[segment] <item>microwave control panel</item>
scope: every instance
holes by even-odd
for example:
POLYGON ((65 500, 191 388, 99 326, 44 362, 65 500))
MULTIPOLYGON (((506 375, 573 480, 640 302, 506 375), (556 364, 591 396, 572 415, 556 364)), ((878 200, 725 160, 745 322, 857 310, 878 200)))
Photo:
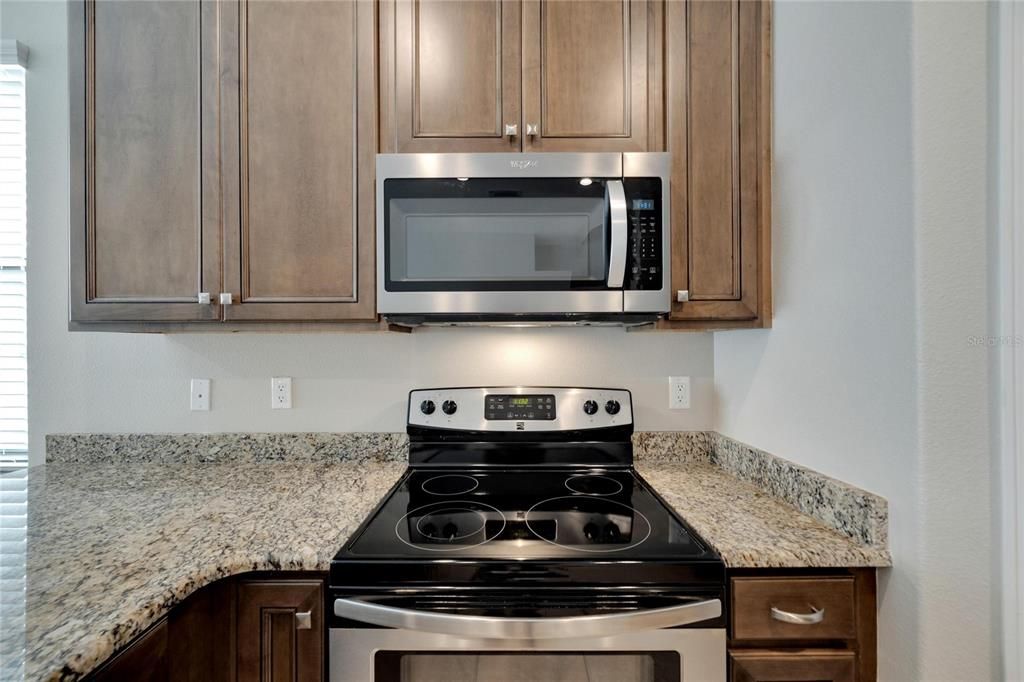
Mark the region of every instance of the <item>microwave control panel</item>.
POLYGON ((663 269, 662 234, 661 180, 657 178, 625 178, 623 182, 626 196, 628 237, 625 288, 629 290, 660 290, 662 286, 663 269))

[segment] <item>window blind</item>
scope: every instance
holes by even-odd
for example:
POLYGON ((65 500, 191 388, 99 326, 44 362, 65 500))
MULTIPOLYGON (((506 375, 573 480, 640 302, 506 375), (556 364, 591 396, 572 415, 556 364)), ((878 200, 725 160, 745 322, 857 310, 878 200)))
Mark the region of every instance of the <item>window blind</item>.
POLYGON ((0 68, 0 469, 16 465, 24 465, 27 459, 26 282, 26 126, 25 69, 16 65, 5 65, 0 68))
MULTIPOLYGON (((0 552, 0 680, 24 679, 27 535, 27 406, 26 327, 26 112, 25 69, 19 65, 0 64, 0 475, 0 552)), ((1 50, 6 58, 7 44, 1 50)))

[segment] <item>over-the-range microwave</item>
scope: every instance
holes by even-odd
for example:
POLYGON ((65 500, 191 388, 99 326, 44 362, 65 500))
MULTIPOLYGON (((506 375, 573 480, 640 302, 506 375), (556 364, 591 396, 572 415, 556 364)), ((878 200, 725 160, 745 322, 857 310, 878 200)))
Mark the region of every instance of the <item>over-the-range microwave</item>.
POLYGON ((392 323, 409 325, 430 324, 639 324, 651 322, 670 310, 669 192, 670 154, 664 153, 469 153, 465 154, 382 154, 377 156, 377 310, 392 323))

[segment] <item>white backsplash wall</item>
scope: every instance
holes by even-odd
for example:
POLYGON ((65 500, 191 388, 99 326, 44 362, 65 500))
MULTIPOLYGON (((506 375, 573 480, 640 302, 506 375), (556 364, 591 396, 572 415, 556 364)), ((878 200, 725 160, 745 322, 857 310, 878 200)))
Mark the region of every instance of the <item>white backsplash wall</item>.
POLYGON ((474 329, 419 331, 415 333, 301 334, 140 334, 72 333, 67 332, 68 212, 68 121, 66 4, 4 1, 3 33, 30 46, 31 60, 28 82, 29 359, 29 426, 32 463, 43 461, 43 436, 54 432, 393 431, 404 429, 404 401, 410 388, 435 385, 524 383, 621 386, 632 390, 638 407, 638 428, 651 430, 702 429, 711 427, 713 346, 711 334, 627 332, 621 329, 474 329), (685 411, 667 410, 669 374, 693 377, 692 409, 685 411), (212 378, 212 409, 209 413, 189 411, 189 381, 191 377, 212 378), (270 410, 270 376, 293 376, 293 410, 270 410))
POLYGON ((32 444, 40 447, 43 434, 61 432, 364 431, 403 431, 407 391, 419 387, 502 384, 576 385, 624 387, 632 390, 640 430, 704 429, 711 427, 713 346, 710 334, 629 332, 619 329, 494 329, 422 330, 414 333, 292 334, 179 334, 175 335, 71 333, 60 330, 60 317, 44 310, 51 332, 31 346, 37 358, 32 367, 30 412, 32 444), (668 374, 691 375, 693 398, 690 410, 668 410, 668 374), (189 411, 189 377, 212 378, 211 412, 189 411), (270 377, 293 377, 293 409, 271 410, 270 377))

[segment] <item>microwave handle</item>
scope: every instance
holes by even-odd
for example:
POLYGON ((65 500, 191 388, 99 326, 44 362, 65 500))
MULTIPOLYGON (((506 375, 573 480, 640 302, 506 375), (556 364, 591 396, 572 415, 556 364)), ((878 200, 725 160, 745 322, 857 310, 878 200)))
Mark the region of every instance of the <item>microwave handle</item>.
POLYGON ((608 288, 622 288, 624 283, 627 251, 627 213, 625 191, 621 180, 608 180, 605 185, 606 191, 605 199, 609 209, 610 223, 611 245, 607 283, 608 288))
POLYGON ((596 615, 544 618, 513 618, 474 616, 393 607, 360 599, 335 599, 333 612, 336 616, 372 625, 470 638, 529 640, 614 636, 630 632, 667 628, 696 623, 720 617, 723 606, 718 598, 653 609, 596 615))

